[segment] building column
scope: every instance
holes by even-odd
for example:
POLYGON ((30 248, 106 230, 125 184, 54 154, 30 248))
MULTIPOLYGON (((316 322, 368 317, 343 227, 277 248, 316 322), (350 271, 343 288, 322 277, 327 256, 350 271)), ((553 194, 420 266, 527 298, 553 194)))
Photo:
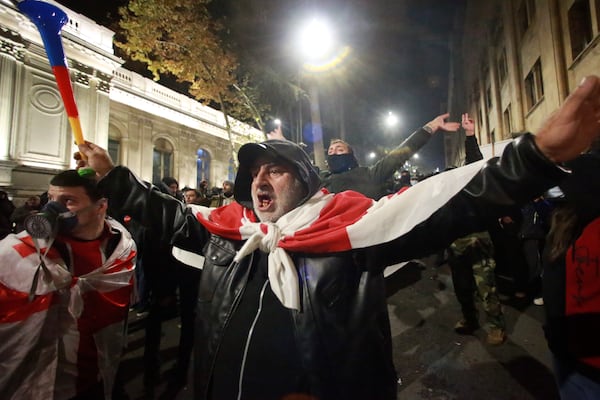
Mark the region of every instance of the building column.
MULTIPOLYGON (((15 101, 3 101, 0 110, 0 186, 8 186, 12 184, 12 171, 16 165, 11 156, 11 140, 14 136, 15 112, 15 101)), ((18 46, 11 42, 0 39, 0 99, 13 99, 17 98, 15 89, 16 83, 21 81, 21 71, 16 62, 22 58, 22 49, 18 46)))

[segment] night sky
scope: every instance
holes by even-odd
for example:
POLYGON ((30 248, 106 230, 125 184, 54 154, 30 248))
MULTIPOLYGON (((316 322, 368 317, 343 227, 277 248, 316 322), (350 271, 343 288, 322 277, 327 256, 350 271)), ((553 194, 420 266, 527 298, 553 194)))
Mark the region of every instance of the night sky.
MULTIPOLYGON (((337 34, 352 50, 344 74, 328 77, 319 83, 325 146, 332 137, 339 137, 340 102, 343 98, 346 138, 362 153, 397 145, 413 131, 445 110, 449 61, 448 41, 452 28, 454 12, 463 4, 463 0, 323 0, 319 1, 281 0, 244 0, 244 7, 221 7, 229 13, 229 21, 241 31, 258 58, 275 69, 287 73, 299 67, 297 51, 291 43, 291 33, 302 18, 318 13, 337 28, 337 34), (389 110, 401 117, 401 123, 393 130, 386 129, 381 122, 389 110), (247 17, 253 3, 263 19, 258 21, 247 17)), ((77 0, 60 0, 58 2, 105 25, 115 20, 117 6, 127 4, 124 0, 93 2, 77 0)), ((443 168, 442 135, 437 135, 420 153, 424 169, 443 168)), ((213 0, 219 4, 225 0, 213 0)), ((273 105, 276 114, 278 105, 273 105)))

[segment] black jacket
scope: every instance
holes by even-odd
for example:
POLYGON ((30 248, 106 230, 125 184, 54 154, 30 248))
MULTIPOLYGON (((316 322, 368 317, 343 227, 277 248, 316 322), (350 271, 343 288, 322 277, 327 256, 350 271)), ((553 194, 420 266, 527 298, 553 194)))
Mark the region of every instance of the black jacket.
POLYGON ((338 193, 347 190, 353 190, 373 199, 378 199, 390 193, 393 185, 393 176, 396 171, 402 168, 405 162, 430 139, 431 134, 423 129, 419 129, 412 134, 396 148, 372 166, 368 167, 358 167, 339 173, 333 173, 326 171, 322 173, 321 178, 323 182, 323 186, 332 193, 338 193))
MULTIPOLYGON (((462 191, 406 235, 383 245, 335 254, 291 254, 298 272, 301 289, 302 311, 286 310, 293 319, 295 340, 308 381, 308 392, 319 399, 395 399, 397 385, 392 356, 392 347, 383 276, 385 266, 422 256, 449 245, 453 240, 470 232, 482 229, 481 218, 491 213, 502 214, 505 206, 527 201, 557 183, 564 173, 538 152, 531 135, 526 135, 505 150, 502 160, 491 160, 462 191)), ((150 191, 126 168, 116 167, 99 184, 106 189, 113 214, 126 213, 135 218, 143 218, 142 210, 149 208, 152 221, 146 221, 184 252, 188 263, 204 263, 198 301, 195 381, 197 398, 207 398, 215 361, 223 335, 244 291, 249 271, 253 268, 258 250, 238 263, 232 262, 235 252, 243 243, 210 235, 181 203, 155 191, 150 191)))

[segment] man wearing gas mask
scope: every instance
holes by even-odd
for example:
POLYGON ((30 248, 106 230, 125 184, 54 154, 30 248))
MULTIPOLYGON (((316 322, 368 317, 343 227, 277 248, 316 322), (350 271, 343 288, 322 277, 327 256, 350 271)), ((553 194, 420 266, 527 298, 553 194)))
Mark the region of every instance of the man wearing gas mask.
POLYGON ((0 244, 0 399, 102 399, 112 392, 117 369, 125 339, 124 329, 132 287, 132 281, 136 251, 132 238, 123 226, 106 216, 107 202, 99 190, 93 178, 82 176, 73 169, 58 174, 50 182, 48 193, 49 201, 39 213, 29 216, 25 221, 25 231, 7 236, 0 244))
POLYGON ((368 167, 360 167, 350 145, 341 139, 333 139, 328 149, 327 160, 329 170, 321 174, 323 186, 331 192, 336 193, 348 190, 353 190, 373 199, 377 200, 390 193, 392 179, 395 172, 403 167, 404 163, 423 146, 427 143, 430 138, 440 129, 453 132, 458 130, 460 124, 456 122, 449 122, 445 121, 450 114, 443 114, 435 118, 413 133, 397 147, 372 166, 368 167))

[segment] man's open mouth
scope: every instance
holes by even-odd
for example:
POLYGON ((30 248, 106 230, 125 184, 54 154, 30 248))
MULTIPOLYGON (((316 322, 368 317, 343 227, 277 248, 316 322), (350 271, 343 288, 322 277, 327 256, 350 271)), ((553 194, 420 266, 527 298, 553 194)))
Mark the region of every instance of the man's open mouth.
POLYGON ((258 208, 261 210, 267 209, 272 203, 272 199, 270 195, 266 194, 259 194, 257 195, 258 201, 258 208))

